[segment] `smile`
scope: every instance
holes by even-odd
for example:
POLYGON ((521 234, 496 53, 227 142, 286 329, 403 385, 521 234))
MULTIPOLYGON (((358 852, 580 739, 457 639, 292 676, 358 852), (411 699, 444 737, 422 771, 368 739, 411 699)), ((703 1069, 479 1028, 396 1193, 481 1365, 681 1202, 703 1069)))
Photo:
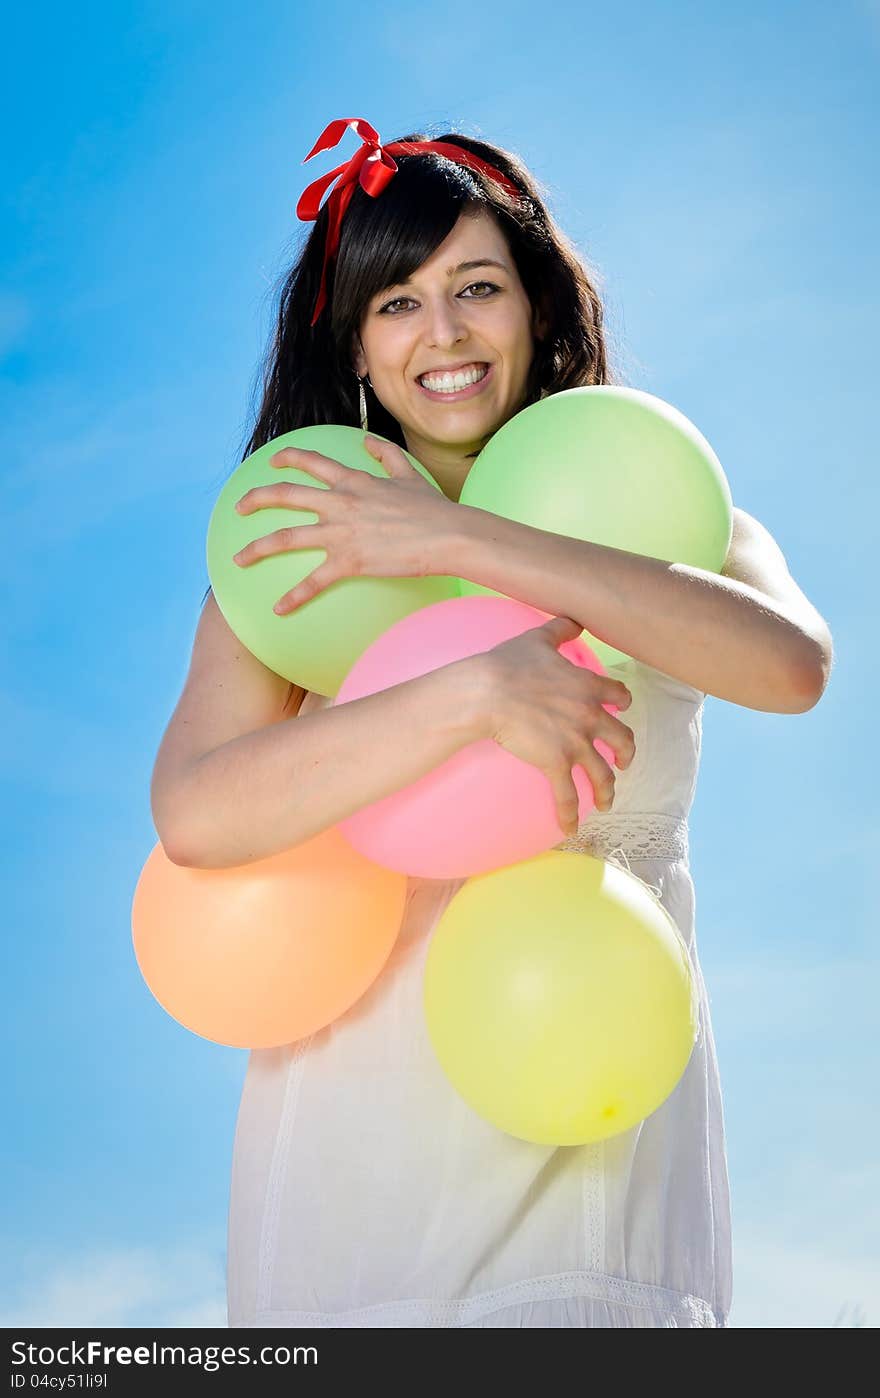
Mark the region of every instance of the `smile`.
POLYGON ((420 391, 433 401, 456 402, 472 397, 480 393, 491 378, 493 366, 488 365, 480 379, 459 389, 433 390, 426 387, 417 379, 416 384, 420 391))

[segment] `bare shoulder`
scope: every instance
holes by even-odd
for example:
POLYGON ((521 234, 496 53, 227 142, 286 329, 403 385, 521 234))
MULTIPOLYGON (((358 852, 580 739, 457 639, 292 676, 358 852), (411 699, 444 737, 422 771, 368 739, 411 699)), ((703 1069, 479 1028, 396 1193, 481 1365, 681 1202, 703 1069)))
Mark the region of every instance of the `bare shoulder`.
POLYGON ((773 535, 757 518, 738 507, 734 507, 731 544, 721 574, 744 583, 762 592, 774 601, 785 606, 810 633, 830 640, 830 632, 827 624, 792 576, 785 555, 773 535))

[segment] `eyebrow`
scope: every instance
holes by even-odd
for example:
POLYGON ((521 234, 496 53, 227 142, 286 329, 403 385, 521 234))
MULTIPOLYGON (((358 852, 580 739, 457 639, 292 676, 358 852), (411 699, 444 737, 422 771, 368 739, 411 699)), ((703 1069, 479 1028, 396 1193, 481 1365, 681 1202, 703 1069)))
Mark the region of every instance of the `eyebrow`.
MULTIPOLYGON (((489 258, 482 258, 462 262, 455 267, 447 269, 447 276, 451 277, 457 273, 487 266, 497 267, 509 273, 510 269, 505 263, 489 258)), ((404 286, 412 285, 411 281, 401 281, 395 285, 404 286)))

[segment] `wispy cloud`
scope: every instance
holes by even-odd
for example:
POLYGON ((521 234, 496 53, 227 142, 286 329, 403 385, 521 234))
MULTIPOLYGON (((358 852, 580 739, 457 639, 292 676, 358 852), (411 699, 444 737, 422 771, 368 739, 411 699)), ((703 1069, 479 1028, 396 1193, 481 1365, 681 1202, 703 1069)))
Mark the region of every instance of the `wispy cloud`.
POLYGON ((811 1246, 808 1238, 798 1245, 780 1241, 765 1229, 737 1229, 734 1241, 734 1297, 730 1325, 741 1328, 824 1328, 861 1326, 876 1327, 880 1313, 880 1275, 875 1262, 830 1254, 811 1246))
POLYGON ((33 1251, 20 1262, 21 1286, 17 1295, 4 1297, 0 1310, 0 1326, 6 1329, 97 1326, 130 1327, 227 1327, 223 1252, 206 1246, 192 1245, 166 1250, 141 1247, 99 1248, 55 1259, 33 1251))
POLYGON ((759 1035, 790 1039, 800 1031, 820 1047, 817 1036, 835 1029, 850 1032, 873 1023, 880 976, 880 964, 876 956, 853 955, 841 947, 837 956, 815 960, 793 957, 790 942, 777 948, 713 966, 707 984, 711 1005, 724 1017, 726 1034, 753 1040, 759 1035))

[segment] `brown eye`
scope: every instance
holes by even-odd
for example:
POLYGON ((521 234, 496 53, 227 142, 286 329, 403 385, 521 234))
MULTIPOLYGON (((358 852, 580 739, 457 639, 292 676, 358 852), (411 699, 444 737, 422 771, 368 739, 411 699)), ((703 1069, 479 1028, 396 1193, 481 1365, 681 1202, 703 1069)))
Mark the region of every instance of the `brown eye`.
MULTIPOLYGON (((467 297, 466 299, 486 299, 496 292, 502 289, 495 284, 487 281, 481 281, 467 285, 460 294, 462 295, 476 287, 488 288, 487 294, 467 297)), ((393 315, 398 314, 392 308, 412 299, 407 297, 396 297, 381 307, 378 313, 383 314, 389 313, 393 315)))
POLYGON ((409 299, 404 297, 398 297, 387 303, 382 307, 380 309, 379 314, 382 314, 386 312, 393 306, 409 299))

